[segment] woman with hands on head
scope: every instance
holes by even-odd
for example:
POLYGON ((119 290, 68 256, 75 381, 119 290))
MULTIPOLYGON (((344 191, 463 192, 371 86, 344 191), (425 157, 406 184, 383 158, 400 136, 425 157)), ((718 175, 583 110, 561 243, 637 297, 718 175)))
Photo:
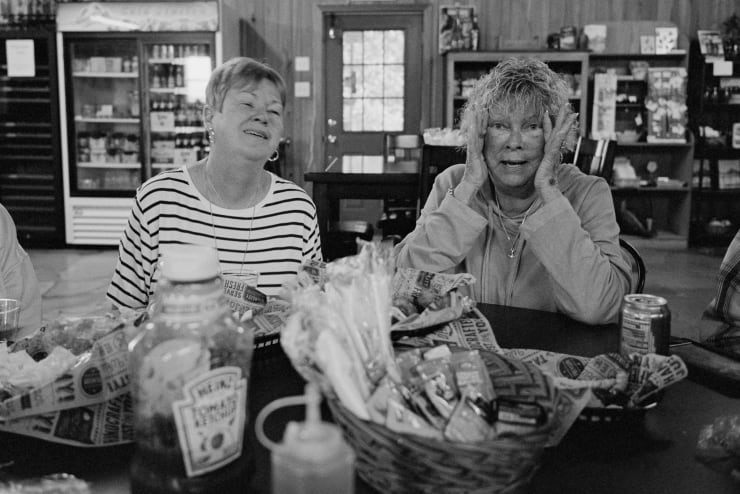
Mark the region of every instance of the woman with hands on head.
POLYGON ((216 68, 211 75, 206 90, 206 103, 203 110, 205 127, 211 150, 205 159, 155 176, 138 188, 128 223, 120 242, 118 263, 106 296, 115 304, 135 309, 147 307, 159 276, 157 265, 161 248, 169 244, 195 244, 212 246, 218 251, 222 272, 232 271, 256 280, 256 287, 268 296, 278 295, 283 284, 294 279, 302 263, 312 259, 321 261, 321 248, 315 205, 306 192, 295 184, 264 169, 266 162, 276 160, 284 126, 286 87, 283 78, 271 67, 247 57, 237 57, 216 68))
POLYGON ((478 81, 463 111, 461 126, 468 139, 466 163, 453 166, 438 175, 415 229, 396 247, 397 265, 435 272, 466 272, 475 275, 477 282, 468 288, 475 301, 565 313, 574 319, 593 324, 617 321, 622 297, 630 291, 629 267, 621 254, 618 237, 619 233, 610 188, 603 178, 586 175, 573 165, 561 163, 563 151, 572 149, 576 139, 577 117, 569 108, 568 89, 564 81, 543 62, 526 58, 513 58, 502 62, 478 81))

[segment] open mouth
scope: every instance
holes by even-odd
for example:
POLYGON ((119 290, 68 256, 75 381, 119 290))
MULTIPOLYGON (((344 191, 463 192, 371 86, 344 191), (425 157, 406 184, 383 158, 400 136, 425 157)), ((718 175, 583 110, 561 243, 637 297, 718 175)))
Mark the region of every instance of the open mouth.
POLYGON ((256 130, 252 129, 249 129, 244 131, 245 134, 252 135, 259 137, 266 140, 268 139, 268 136, 266 132, 256 130))

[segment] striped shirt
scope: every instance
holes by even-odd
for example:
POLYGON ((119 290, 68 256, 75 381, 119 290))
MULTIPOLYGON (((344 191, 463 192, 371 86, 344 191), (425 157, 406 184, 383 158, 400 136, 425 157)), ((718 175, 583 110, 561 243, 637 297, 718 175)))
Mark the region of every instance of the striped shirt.
POLYGON ((134 205, 119 244, 118 262, 106 297, 118 306, 133 308, 145 308, 154 292, 159 275, 157 267, 160 247, 170 244, 193 244, 215 246, 218 251, 222 271, 249 271, 259 273, 258 289, 269 296, 278 295, 282 284, 295 278, 301 264, 311 259, 321 260, 322 256, 315 205, 306 192, 294 183, 271 174, 271 186, 265 198, 256 206, 239 210, 227 209, 211 204, 194 186, 186 167, 161 173, 141 185, 137 190, 134 205))

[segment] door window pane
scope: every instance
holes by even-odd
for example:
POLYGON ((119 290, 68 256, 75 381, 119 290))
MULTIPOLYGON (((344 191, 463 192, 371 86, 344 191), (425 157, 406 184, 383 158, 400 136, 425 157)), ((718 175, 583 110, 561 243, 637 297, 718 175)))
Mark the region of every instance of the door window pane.
POLYGON ((368 30, 366 31, 343 31, 343 38, 343 124, 344 131, 360 132, 365 131, 399 131, 404 129, 404 118, 403 105, 405 69, 404 65, 405 35, 404 30, 368 30))

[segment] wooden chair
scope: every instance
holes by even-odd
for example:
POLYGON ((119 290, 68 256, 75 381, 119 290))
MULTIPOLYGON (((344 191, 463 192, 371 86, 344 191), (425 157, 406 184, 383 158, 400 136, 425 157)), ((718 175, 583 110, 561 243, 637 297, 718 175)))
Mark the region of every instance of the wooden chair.
POLYGON ((600 176, 611 182, 614 160, 616 152, 616 140, 594 139, 579 137, 573 157, 573 163, 582 171, 587 174, 600 176))

